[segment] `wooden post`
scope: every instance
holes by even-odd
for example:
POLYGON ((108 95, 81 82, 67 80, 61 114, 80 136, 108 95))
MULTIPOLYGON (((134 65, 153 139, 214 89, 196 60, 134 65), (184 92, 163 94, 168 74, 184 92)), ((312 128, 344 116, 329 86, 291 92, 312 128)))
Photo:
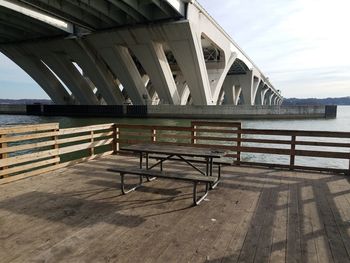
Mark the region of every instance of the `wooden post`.
POLYGON ((239 165, 240 165, 241 157, 241 150, 240 152, 241 144, 241 140, 242 136, 241 132, 242 128, 241 124, 240 124, 237 130, 237 145, 236 143, 237 147, 237 160, 236 164, 239 165))
MULTIPOLYGON (((6 153, 2 153, 4 154, 0 154, 0 159, 4 159, 8 158, 8 154, 6 153)), ((2 143, 0 143, 0 148, 7 148, 7 146, 8 146, 6 142, 2 143)), ((3 166, 5 167, 1 167, 0 170, 4 170, 8 168, 8 166, 3 166)), ((3 138, 7 137, 5 136, 7 135, 0 135, 0 139, 3 138)), ((9 176, 10 175, 3 175, 3 178, 5 178, 9 176)))
POLYGON ((90 135, 91 135, 90 141, 91 145, 89 151, 90 156, 93 156, 95 152, 94 151, 94 145, 93 147, 94 139, 94 131, 90 131, 90 135))
POLYGON ((291 140, 291 146, 290 161, 290 170, 293 170, 294 169, 295 161, 295 156, 296 140, 296 135, 292 135, 291 140))
MULTIPOLYGON (((8 155, 7 153, 3 153, 1 154, 0 155, 0 159, 5 159, 9 156, 8 155)), ((7 143, 5 142, 6 143, 1 143, 0 141, 0 149, 6 148, 7 147, 7 143)), ((3 166, 5 167, 0 167, 0 170, 4 170, 8 168, 7 166, 3 166)), ((1 135, 0 133, 0 139, 5 137, 5 135, 1 135)), ((3 175, 3 179, 4 178, 8 177, 8 175, 3 175)))
POLYGON ((156 142, 156 129, 154 128, 152 128, 151 133, 151 142, 154 143, 156 142))
MULTIPOLYGON (((52 137, 52 140, 56 141, 55 142, 55 143, 52 148, 54 149, 58 149, 59 148, 58 141, 58 135, 56 135, 52 137)), ((59 131, 59 127, 58 129, 54 129, 53 132, 57 132, 59 131)), ((55 158, 59 157, 59 154, 54 156, 51 158, 55 158)), ((60 163, 61 162, 55 162, 57 163, 53 163, 53 165, 56 165, 60 163)))
POLYGON ((194 138, 197 136, 196 128, 198 127, 192 123, 191 124, 191 144, 196 144, 197 142, 198 141, 194 138))
POLYGON ((120 148, 119 147, 119 132, 120 132, 119 128, 116 123, 114 124, 113 125, 113 154, 117 154, 118 153, 120 148))

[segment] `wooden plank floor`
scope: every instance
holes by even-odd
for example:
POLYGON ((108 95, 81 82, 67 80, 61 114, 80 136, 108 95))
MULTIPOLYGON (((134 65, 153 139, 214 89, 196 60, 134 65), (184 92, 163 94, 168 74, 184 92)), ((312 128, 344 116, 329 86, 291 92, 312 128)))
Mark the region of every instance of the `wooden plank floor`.
MULTIPOLYGON (((52 173, 0 186, 0 262, 266 262, 350 262, 350 184, 348 178, 337 175, 270 170, 266 169, 229 167, 223 170, 223 181, 217 188, 209 193, 207 200, 197 207, 192 207, 192 185, 187 183, 165 180, 156 180, 125 196, 120 195, 119 176, 106 172, 106 168, 117 165, 137 165, 137 159, 131 157, 109 156, 101 159, 84 163, 52 173)), ((167 169, 189 169, 178 165, 169 165, 167 169)))

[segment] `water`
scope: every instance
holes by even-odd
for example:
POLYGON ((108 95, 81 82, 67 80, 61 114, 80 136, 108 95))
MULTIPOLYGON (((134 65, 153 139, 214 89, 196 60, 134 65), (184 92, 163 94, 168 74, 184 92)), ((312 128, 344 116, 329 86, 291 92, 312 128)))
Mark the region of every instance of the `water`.
MULTIPOLYGON (((130 118, 82 118, 60 117, 28 116, 24 115, 0 115, 0 126, 15 124, 30 124, 58 122, 61 128, 73 127, 105 123, 113 123, 111 122, 134 124, 146 124, 169 125, 189 126, 191 120, 187 119, 154 119, 150 118, 146 119, 130 118)), ((338 106, 338 115, 336 119, 305 119, 283 120, 275 120, 271 119, 261 120, 232 120, 241 122, 244 128, 269 129, 307 130, 332 131, 341 131, 350 132, 350 106, 338 106)), ((337 160, 320 158, 296 157, 296 165, 303 165, 323 167, 343 168, 349 168, 349 160, 337 160)), ((271 162, 285 164, 289 163, 289 158, 285 156, 258 154, 254 154, 244 153, 241 159, 246 160, 262 162, 271 162)), ((320 148, 301 146, 297 149, 320 150, 320 148)), ((272 147, 281 148, 285 148, 290 146, 276 145, 272 147)), ((325 148, 324 150, 332 151, 332 148, 325 148)), ((341 151, 349 152, 349 149, 346 148, 341 151)), ((340 142, 350 142, 350 140, 342 140, 340 142)), ((248 146, 262 146, 255 144, 251 144, 248 146)), ((280 139, 287 139, 282 137, 280 139)), ((258 138, 258 136, 253 137, 258 138)))

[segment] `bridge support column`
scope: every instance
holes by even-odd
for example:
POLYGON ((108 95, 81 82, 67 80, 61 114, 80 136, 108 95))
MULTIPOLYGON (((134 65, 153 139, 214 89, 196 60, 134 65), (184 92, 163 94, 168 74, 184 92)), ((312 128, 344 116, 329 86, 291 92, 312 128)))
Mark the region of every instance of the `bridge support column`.
POLYGON ((239 75, 238 78, 239 85, 241 86, 242 90, 243 100, 245 105, 255 105, 255 99, 258 87, 260 80, 254 74, 253 70, 249 70, 245 75, 239 75))
POLYGON ((265 85, 263 81, 260 81, 260 82, 256 91, 255 100, 255 104, 253 105, 262 105, 264 104, 263 99, 265 85))
POLYGON ((13 61, 35 80, 47 94, 55 104, 59 104, 63 105, 68 104, 73 104, 73 102, 70 95, 59 81, 49 69, 42 63, 40 59, 32 55, 28 55, 22 48, 11 47, 2 47, 0 51, 7 56, 13 61))
POLYGON ((77 63, 82 69, 84 73, 96 86, 99 92, 102 96, 105 102, 110 105, 123 104, 125 99, 122 93, 117 85, 116 85, 113 77, 104 63, 98 56, 95 51, 94 53, 88 45, 88 44, 81 40, 75 41, 74 42, 70 40, 65 42, 65 44, 61 43, 65 48, 65 50, 77 63))
POLYGON ((227 61, 223 61, 217 64, 223 64, 224 68, 221 68, 208 70, 208 75, 210 83, 211 91, 212 95, 212 99, 217 105, 217 103, 220 98, 220 94, 222 94, 222 90, 223 84, 227 77, 227 74, 237 57, 237 53, 233 52, 227 61))
POLYGON ((261 94, 262 94, 262 105, 269 105, 268 98, 270 97, 271 91, 268 87, 269 86, 265 85, 261 94))
POLYGON ((164 52, 162 44, 150 41, 149 43, 142 45, 131 45, 129 46, 132 51, 136 56, 149 76, 156 91, 163 105, 164 104, 180 104, 180 99, 172 73, 166 57, 164 52))
POLYGON ((242 90, 240 86, 235 86, 236 81, 236 77, 233 75, 228 75, 226 77, 222 88, 224 92, 224 102, 225 104, 238 105, 239 100, 242 90))
POLYGON ((193 25, 187 21, 174 24, 170 24, 164 27, 169 47, 172 51, 174 56, 189 87, 192 99, 195 105, 211 105, 215 104, 212 98, 212 94, 202 48, 200 36, 197 35, 193 25))
POLYGON ((145 105, 148 97, 148 93, 146 87, 145 87, 140 74, 127 48, 120 46, 113 46, 110 48, 106 48, 98 49, 101 55, 108 65, 109 67, 118 78, 127 92, 134 105, 145 105))
POLYGON ((182 74, 177 74, 175 80, 177 87, 178 92, 181 99, 180 100, 180 105, 186 105, 188 101, 190 95, 190 91, 186 82, 182 74))
MULTIPOLYGON (((72 92, 74 96, 80 104, 89 105, 98 105, 99 103, 89 84, 83 77, 81 74, 68 58, 67 58, 65 54, 56 54, 52 52, 49 54, 42 54, 42 59, 50 68, 66 85, 72 92)), ((43 50, 41 47, 39 50, 43 50)))

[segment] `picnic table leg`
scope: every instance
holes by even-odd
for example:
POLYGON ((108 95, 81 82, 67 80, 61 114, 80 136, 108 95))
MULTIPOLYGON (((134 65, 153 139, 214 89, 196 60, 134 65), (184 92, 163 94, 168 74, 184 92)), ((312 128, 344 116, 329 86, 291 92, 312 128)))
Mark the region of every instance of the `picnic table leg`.
POLYGON ((138 153, 140 154, 139 157, 139 166, 141 170, 142 168, 142 160, 143 162, 142 157, 142 152, 138 153))
MULTIPOLYGON (((149 155, 150 154, 146 153, 146 170, 148 170, 152 168, 153 167, 149 168, 149 156, 149 155)), ((151 177, 147 176, 146 177, 147 181, 150 182, 156 179, 156 177, 149 178, 151 177)))
POLYGON ((222 165, 218 164, 218 175, 217 179, 214 183, 210 183, 210 188, 211 190, 215 188, 218 184, 220 180, 221 176, 221 166, 222 165))
POLYGON ((198 183, 199 182, 195 181, 193 183, 193 202, 194 206, 198 205, 205 199, 208 194, 209 190, 209 184, 207 183, 205 183, 206 185, 205 193, 201 197, 197 198, 197 187, 198 183))
POLYGON ((128 190, 125 189, 125 173, 120 173, 121 179, 121 191, 123 195, 124 195, 135 190, 141 186, 143 181, 142 178, 142 176, 139 176, 140 182, 139 180, 139 184, 135 186, 128 190))
POLYGON ((206 159, 206 176, 210 175, 209 174, 209 158, 208 157, 204 158, 206 159))
POLYGON ((213 157, 210 157, 209 163, 210 161, 209 168, 210 172, 209 172, 211 177, 212 175, 213 177, 213 157))

